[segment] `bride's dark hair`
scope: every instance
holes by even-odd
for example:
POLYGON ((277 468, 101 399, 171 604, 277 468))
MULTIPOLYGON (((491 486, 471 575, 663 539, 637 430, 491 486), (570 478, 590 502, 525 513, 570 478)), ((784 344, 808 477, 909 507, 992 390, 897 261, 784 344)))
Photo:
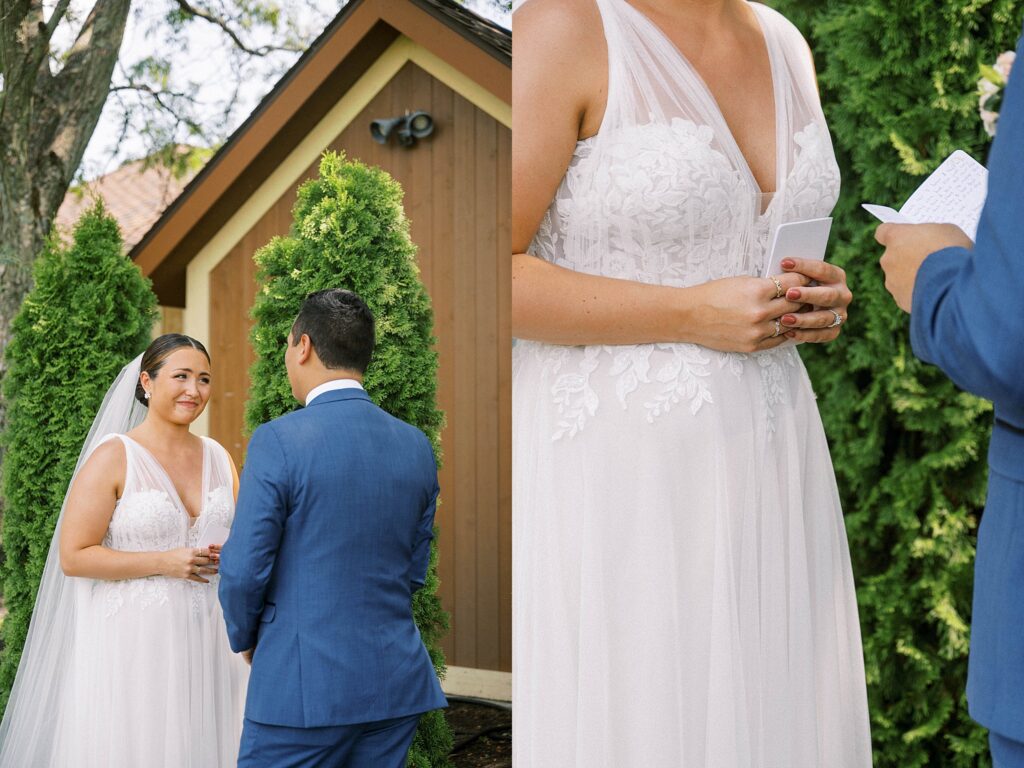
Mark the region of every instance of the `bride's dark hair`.
MULTIPOLYGON (((212 363, 209 353, 203 344, 194 338, 183 334, 172 333, 162 335, 151 342, 142 357, 140 375, 143 371, 148 373, 151 378, 156 378, 158 372, 164 365, 167 359, 175 350, 186 347, 198 350, 212 363)), ((135 398, 148 408, 148 402, 145 397, 145 392, 140 380, 136 383, 135 398)))

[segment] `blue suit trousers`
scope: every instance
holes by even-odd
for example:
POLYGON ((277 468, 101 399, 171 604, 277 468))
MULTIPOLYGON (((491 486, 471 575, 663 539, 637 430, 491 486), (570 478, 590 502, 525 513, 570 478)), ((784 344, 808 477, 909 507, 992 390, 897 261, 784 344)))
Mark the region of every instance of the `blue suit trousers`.
POLYGON ((238 763, 238 768, 404 768, 420 716, 420 714, 362 724, 311 728, 300 728, 262 724, 245 718, 238 763))

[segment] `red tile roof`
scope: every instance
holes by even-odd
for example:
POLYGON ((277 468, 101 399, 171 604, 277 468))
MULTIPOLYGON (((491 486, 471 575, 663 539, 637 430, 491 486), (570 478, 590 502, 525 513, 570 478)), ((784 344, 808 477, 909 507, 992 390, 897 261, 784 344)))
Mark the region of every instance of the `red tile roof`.
POLYGON ((119 223, 125 243, 126 252, 136 245, 199 170, 190 170, 183 176, 177 177, 164 165, 152 165, 147 168, 145 159, 127 163, 111 173, 69 190, 57 214, 55 223, 64 239, 70 239, 72 230, 79 217, 94 204, 96 197, 102 198, 107 210, 119 223))

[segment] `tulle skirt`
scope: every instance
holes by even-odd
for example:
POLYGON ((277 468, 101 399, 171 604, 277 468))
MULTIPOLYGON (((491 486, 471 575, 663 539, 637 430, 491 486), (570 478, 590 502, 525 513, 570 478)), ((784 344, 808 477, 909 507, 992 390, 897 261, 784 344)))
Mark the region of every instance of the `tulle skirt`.
POLYGON ((54 766, 70 768, 226 768, 236 766, 249 666, 229 648, 223 619, 216 593, 216 577, 207 585, 160 577, 153 578, 111 582, 76 579, 76 623, 66 689, 57 715, 54 766))
POLYGON ((810 382, 794 348, 748 356, 720 354, 699 347, 565 348, 517 342, 513 367, 513 584, 514 766, 520 768, 867 768, 871 764, 864 670, 853 577, 833 469, 810 382))

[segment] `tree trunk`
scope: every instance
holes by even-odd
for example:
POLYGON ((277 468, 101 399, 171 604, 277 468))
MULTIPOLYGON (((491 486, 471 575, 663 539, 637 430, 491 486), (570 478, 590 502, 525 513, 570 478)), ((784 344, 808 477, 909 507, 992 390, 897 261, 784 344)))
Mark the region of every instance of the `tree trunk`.
MULTIPOLYGON (((0 98, 0 382, 7 370, 3 358, 9 339, 12 322, 32 284, 32 266, 44 244, 52 222, 79 165, 103 110, 132 0, 96 0, 58 74, 52 74, 49 67, 49 41, 68 4, 61 1, 47 21, 40 0, 5 0, 0 20, 0 73, 4 78, 0 98)), ((6 423, 6 407, 0 394, 0 434, 6 423)))

